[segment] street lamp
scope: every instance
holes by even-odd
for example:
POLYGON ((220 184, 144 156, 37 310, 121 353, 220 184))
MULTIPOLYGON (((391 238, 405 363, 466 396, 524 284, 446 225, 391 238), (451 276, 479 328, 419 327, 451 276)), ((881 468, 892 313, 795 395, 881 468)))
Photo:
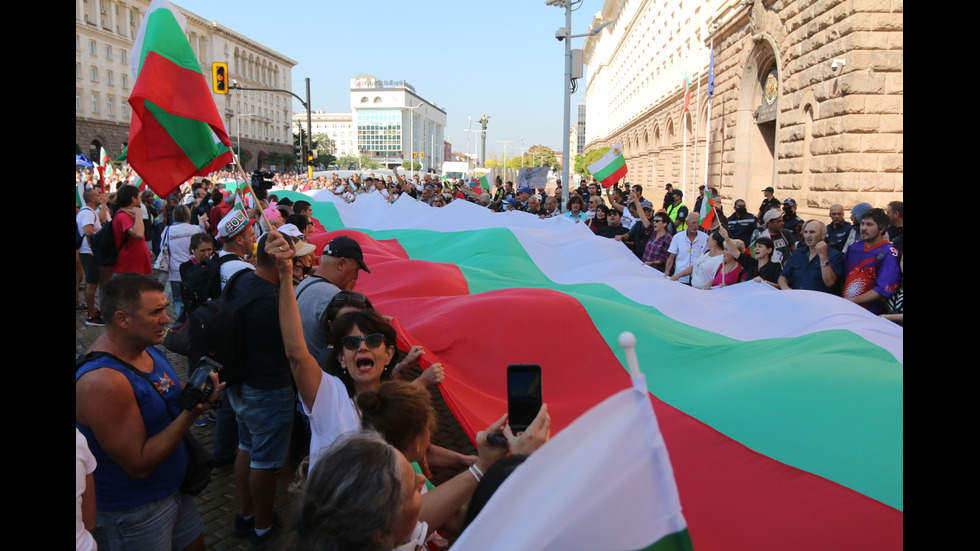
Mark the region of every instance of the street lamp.
POLYGON ((546 5, 565 8, 565 26, 556 32, 556 40, 564 41, 565 71, 563 84, 564 88, 563 95, 564 102, 563 109, 563 144, 562 181, 563 185, 568 186, 569 173, 570 149, 569 143, 570 135, 570 98, 573 91, 571 38, 576 38, 592 36, 599 33, 603 28, 612 23, 612 21, 608 21, 596 27, 586 34, 571 35, 571 18, 572 6, 579 6, 583 0, 545 0, 546 5))
POLYGON ((407 108, 411 110, 410 119, 410 151, 411 155, 409 159, 410 165, 410 177, 414 176, 414 141, 414 115, 415 109, 422 107, 425 103, 421 103, 414 107, 408 106, 407 108))
POLYGON ((241 118, 246 118, 250 119, 256 115, 254 114, 242 114, 236 113, 232 116, 234 116, 236 120, 237 131, 236 129, 237 147, 238 152, 239 162, 240 162, 241 145, 240 144, 240 134, 241 118))
POLYGON ((497 143, 501 143, 504 144, 504 148, 502 168, 502 174, 506 180, 506 174, 507 167, 506 162, 506 153, 508 144, 513 142, 513 140, 505 141, 499 141, 498 139, 497 143))

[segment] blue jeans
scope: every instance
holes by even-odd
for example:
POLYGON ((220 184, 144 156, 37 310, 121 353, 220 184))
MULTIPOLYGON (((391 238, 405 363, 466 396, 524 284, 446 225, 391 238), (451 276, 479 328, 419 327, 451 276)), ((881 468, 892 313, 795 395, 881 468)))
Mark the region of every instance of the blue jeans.
POLYGON ((232 462, 237 454, 238 444, 238 424, 236 418, 236 413, 231 404, 227 395, 228 391, 226 388, 221 404, 216 413, 215 428, 212 453, 217 461, 222 462, 232 462))
POLYGON ((172 295, 172 300, 175 312, 175 319, 179 319, 183 310, 183 306, 181 290, 181 281, 169 281, 172 295))
POLYGON ((125 511, 97 512, 96 527, 93 535, 100 549, 143 550, 156 550, 167 551, 184 549, 203 533, 204 524, 192 497, 178 491, 164 499, 144 504, 125 511))
POLYGON ((291 387, 276 389, 256 389, 243 384, 235 388, 226 389, 227 396, 237 415, 239 430, 239 449, 250 455, 250 467, 254 469, 278 469, 286 464, 293 414, 293 391, 291 387))

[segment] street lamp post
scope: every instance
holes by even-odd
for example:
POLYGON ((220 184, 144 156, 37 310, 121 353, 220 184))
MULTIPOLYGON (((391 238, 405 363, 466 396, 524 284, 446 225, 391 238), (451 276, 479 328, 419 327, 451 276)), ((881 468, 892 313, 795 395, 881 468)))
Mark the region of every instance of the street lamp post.
POLYGON ((415 109, 422 107, 425 103, 421 103, 414 107, 407 107, 410 111, 410 134, 409 138, 410 142, 410 153, 411 155, 409 159, 410 167, 410 177, 414 177, 414 148, 415 144, 414 135, 414 117, 415 109))
POLYGON ((572 78, 572 57, 571 38, 594 36, 613 21, 608 21, 592 29, 588 33, 575 35, 571 35, 571 18, 572 6, 581 4, 583 0, 545 0, 546 5, 565 8, 565 26, 557 31, 556 37, 564 43, 564 58, 565 70, 563 84, 563 132, 562 183, 567 187, 569 175, 570 148, 569 144, 570 134, 570 103, 573 83, 572 78))
POLYGON ((506 153, 508 144, 513 142, 513 140, 505 141, 499 141, 498 139, 497 143, 501 143, 504 144, 504 148, 502 168, 502 173, 505 180, 506 178, 507 162, 506 157, 506 153))

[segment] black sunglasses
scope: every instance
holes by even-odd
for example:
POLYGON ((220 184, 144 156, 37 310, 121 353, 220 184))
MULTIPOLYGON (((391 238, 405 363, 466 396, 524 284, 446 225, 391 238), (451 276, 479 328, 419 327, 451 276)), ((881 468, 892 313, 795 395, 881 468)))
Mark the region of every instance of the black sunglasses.
POLYGON ((345 336, 340 339, 340 343, 347 351, 355 351, 359 349, 361 342, 365 343, 369 349, 375 349, 384 344, 385 340, 384 335, 380 334, 372 334, 365 337, 353 336, 345 336))

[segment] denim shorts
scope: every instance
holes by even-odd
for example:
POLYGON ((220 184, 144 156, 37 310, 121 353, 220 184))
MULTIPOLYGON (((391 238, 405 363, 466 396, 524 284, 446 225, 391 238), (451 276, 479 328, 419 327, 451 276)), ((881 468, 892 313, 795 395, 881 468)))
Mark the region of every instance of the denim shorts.
POLYGON ((98 512, 93 535, 100 549, 139 550, 161 550, 184 549, 203 533, 204 524, 192 497, 178 491, 163 499, 145 504, 123 511, 98 512))
POLYGON ((250 455, 250 467, 254 469, 277 469, 283 467, 287 460, 294 402, 294 394, 291 387, 267 390, 253 388, 243 384, 235 388, 226 389, 227 396, 236 414, 239 430, 239 449, 250 455))

